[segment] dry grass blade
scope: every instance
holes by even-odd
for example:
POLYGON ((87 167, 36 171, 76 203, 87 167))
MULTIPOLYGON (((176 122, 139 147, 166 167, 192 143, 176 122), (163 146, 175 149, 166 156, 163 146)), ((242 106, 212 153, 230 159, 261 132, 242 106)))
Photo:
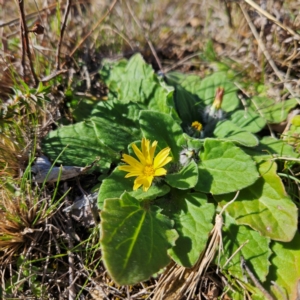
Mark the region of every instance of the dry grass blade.
MULTIPOLYGON (((72 57, 77 50, 77 49, 81 47, 82 45, 86 40, 96 29, 103 21, 109 14, 112 11, 118 0, 114 0, 107 11, 103 16, 93 27, 81 40, 78 44, 71 52, 69 56, 72 57)), ((62 68, 64 65, 63 63, 63 65, 62 68)))
POLYGON ((11 192, 9 189, 2 186, 0 191, 1 195, 0 218, 0 251, 4 253, 0 259, 1 263, 8 263, 18 251, 22 247, 26 248, 30 243, 31 239, 30 236, 36 232, 41 230, 41 225, 56 212, 55 208, 50 209, 48 202, 44 199, 38 201, 36 196, 29 186, 27 187, 27 191, 11 192))
MULTIPOLYGON (((240 7, 256 40, 261 50, 265 56, 270 65, 274 71, 276 75, 280 80, 280 81, 284 83, 286 88, 290 93, 293 97, 297 97, 296 99, 300 105, 300 100, 298 97, 290 87, 285 81, 286 81, 284 75, 277 67, 266 47, 263 42, 256 29, 248 13, 241 3, 240 7)), ((261 12, 261 9, 259 9, 259 12, 261 12)), ((247 0, 248 3, 249 0, 247 0)))
POLYGON ((257 5, 254 1, 250 0, 243 0, 250 5, 260 13, 266 17, 267 18, 271 20, 276 24, 282 28, 283 29, 287 31, 292 35, 293 35, 295 39, 300 40, 300 36, 293 30, 287 26, 286 26, 280 22, 273 16, 267 12, 257 5))

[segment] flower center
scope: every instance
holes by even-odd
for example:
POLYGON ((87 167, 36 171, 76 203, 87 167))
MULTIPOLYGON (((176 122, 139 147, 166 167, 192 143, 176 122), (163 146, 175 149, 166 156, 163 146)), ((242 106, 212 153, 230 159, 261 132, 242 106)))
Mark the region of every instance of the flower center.
POLYGON ((194 121, 191 126, 195 129, 195 130, 200 132, 201 131, 203 126, 202 125, 200 122, 196 121, 194 121))
POLYGON ((145 176, 153 176, 155 172, 154 173, 154 169, 152 165, 146 165, 144 168, 143 172, 145 176))

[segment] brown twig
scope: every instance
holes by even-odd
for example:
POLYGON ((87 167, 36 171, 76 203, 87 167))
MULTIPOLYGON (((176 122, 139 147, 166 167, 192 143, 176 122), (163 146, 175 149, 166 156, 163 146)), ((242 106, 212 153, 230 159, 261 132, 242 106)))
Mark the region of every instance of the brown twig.
POLYGON ((263 9, 257 4, 254 1, 250 0, 243 0, 255 9, 260 13, 270 20, 271 20, 280 27, 285 30, 289 32, 296 40, 300 40, 300 35, 298 34, 293 30, 289 27, 285 25, 280 22, 273 16, 263 9))
POLYGON ((19 5, 18 5, 20 16, 20 26, 22 45, 22 59, 21 61, 23 70, 21 71, 23 72, 22 76, 25 77, 25 54, 26 52, 28 58, 31 72, 32 76, 34 80, 34 84, 37 85, 39 81, 36 74, 35 73, 32 60, 31 55, 29 44, 28 31, 25 19, 24 6, 24 0, 21 0, 17 1, 19 5))
POLYGON ((257 279, 253 273, 246 264, 246 263, 245 259, 241 256, 240 258, 242 267, 247 273, 253 282, 256 287, 264 294, 265 298, 266 299, 270 300, 274 300, 274 299, 264 288, 257 279))
POLYGON ((72 3, 72 0, 68 0, 67 3, 64 16, 63 19, 63 21, 60 32, 60 36, 57 47, 56 52, 56 70, 60 70, 60 54, 61 46, 65 30, 68 17, 72 3))
MULTIPOLYGON (((77 50, 84 42, 95 30, 99 25, 108 15, 111 12, 118 0, 114 0, 113 2, 107 11, 104 15, 93 27, 83 38, 76 46, 69 55, 71 58, 77 50)), ((62 67, 66 64, 64 63, 63 63, 62 67)))

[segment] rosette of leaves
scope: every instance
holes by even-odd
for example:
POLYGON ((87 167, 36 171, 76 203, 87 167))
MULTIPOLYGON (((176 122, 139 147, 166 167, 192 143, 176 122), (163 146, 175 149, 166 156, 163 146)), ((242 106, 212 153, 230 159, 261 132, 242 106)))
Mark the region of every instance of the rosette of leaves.
MULTIPOLYGON (((293 148, 282 141, 267 137, 259 141, 255 135, 269 122, 277 122, 283 117, 261 105, 265 102, 256 99, 255 105, 249 100, 246 105, 239 100, 236 87, 225 73, 214 74, 201 80, 196 76, 188 76, 178 73, 166 75, 166 83, 137 55, 128 60, 123 60, 117 63, 106 63, 100 74, 109 89, 108 101, 94 104, 83 122, 63 127, 50 133, 43 143, 44 150, 53 160, 68 145, 60 158, 62 163, 81 165, 90 164, 96 157, 100 156, 99 170, 105 172, 111 165, 120 163, 120 152, 132 154, 131 143, 138 144, 142 137, 158 142, 157 151, 167 147, 171 148, 172 162, 167 165, 167 175, 154 182, 146 193, 141 189, 133 191, 133 178, 125 178, 125 173, 115 168, 109 176, 103 175, 98 196, 98 206, 101 211, 101 244, 104 264, 112 278, 119 284, 134 284, 161 272, 172 260, 184 267, 193 267, 206 247, 216 211, 233 198, 236 192, 240 191, 239 197, 227 208, 223 230, 224 248, 220 268, 230 256, 248 240, 247 244, 223 270, 224 274, 242 281, 242 271, 238 261, 241 254, 247 260, 258 279, 266 285, 272 281, 282 286, 288 294, 293 292, 300 274, 296 269, 293 275, 287 284, 283 279, 287 272, 275 255, 284 253, 295 262, 300 258, 300 249, 295 247, 297 233, 297 207, 287 193, 281 179, 277 173, 277 168, 282 168, 282 164, 275 161, 276 156, 296 158, 293 148), (212 106, 218 86, 225 90, 222 104, 223 118, 216 121, 210 134, 201 139, 188 136, 186 128, 194 121, 205 124, 203 117, 206 107, 212 106)), ((295 104, 292 100, 279 109, 285 113, 295 104)))

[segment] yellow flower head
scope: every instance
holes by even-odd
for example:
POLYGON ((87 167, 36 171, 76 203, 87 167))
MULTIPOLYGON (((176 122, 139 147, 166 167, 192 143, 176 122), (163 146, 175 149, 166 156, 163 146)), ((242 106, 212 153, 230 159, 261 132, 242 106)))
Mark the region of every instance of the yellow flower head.
POLYGON ((132 177, 136 176, 137 177, 134 182, 133 190, 137 190, 143 184, 143 191, 147 191, 151 185, 153 180, 155 176, 161 176, 166 175, 167 171, 163 167, 172 160, 172 157, 168 156, 170 152, 170 147, 163 148, 154 158, 155 150, 157 145, 157 141, 154 141, 150 147, 150 141, 144 138, 142 140, 142 152, 134 143, 132 146, 133 150, 137 157, 138 157, 139 161, 133 157, 129 155, 125 154, 122 155, 122 160, 129 165, 119 166, 119 170, 130 172, 124 178, 132 177))

